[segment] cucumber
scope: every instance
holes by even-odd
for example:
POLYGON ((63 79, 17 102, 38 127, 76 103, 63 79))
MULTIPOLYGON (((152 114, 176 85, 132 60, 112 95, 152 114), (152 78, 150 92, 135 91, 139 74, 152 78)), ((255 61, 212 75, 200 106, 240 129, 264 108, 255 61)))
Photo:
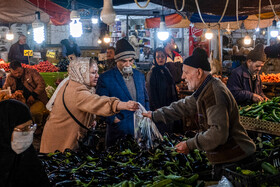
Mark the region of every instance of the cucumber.
POLYGON ((261 165, 261 166, 264 170, 265 171, 274 175, 279 174, 279 171, 273 166, 269 163, 267 162, 263 162, 261 165))

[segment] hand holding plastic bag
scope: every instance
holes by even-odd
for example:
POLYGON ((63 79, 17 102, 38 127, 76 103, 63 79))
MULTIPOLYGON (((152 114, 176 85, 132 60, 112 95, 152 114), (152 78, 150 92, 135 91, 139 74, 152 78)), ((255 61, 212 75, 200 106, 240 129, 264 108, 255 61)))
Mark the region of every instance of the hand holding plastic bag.
POLYGON ((146 109, 139 103, 139 109, 135 111, 134 116, 134 135, 139 145, 145 147, 149 149, 154 147, 154 140, 157 139, 163 140, 162 136, 158 130, 156 126, 152 120, 146 117, 143 117, 142 113, 147 113, 146 109))

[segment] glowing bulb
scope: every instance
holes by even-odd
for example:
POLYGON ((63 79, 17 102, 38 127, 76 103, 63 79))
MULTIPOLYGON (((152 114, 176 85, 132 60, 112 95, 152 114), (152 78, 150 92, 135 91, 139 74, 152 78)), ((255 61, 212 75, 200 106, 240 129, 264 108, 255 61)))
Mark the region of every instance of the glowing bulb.
POLYGON ((254 30, 257 32, 261 31, 260 30, 260 28, 258 27, 254 30))
POLYGON ((271 30, 270 32, 270 36, 273 37, 277 37, 279 33, 278 30, 271 30))
POLYGON ((277 28, 276 27, 276 20, 273 20, 272 26, 271 27, 270 36, 273 37, 277 37, 279 33, 277 28))
POLYGON ((13 40, 14 39, 14 35, 11 31, 11 29, 6 35, 6 39, 9 40, 13 40))
POLYGON ((93 24, 97 24, 98 22, 98 18, 93 17, 92 19, 91 19, 93 24))
POLYGON ((78 20, 73 20, 72 22, 71 20, 70 27, 70 35, 72 35, 74 37, 80 37, 83 33, 82 27, 82 23, 78 20))
POLYGON ((39 44, 42 43, 45 39, 44 29, 44 25, 40 20, 40 13, 38 12, 36 12, 36 18, 34 22, 32 23, 33 33, 33 37, 35 42, 39 44))
POLYGON ((278 34, 277 39, 280 40, 280 35, 279 36, 278 34))
POLYGON ((111 40, 108 34, 106 34, 103 40, 104 40, 105 43, 110 43, 111 40))
POLYGON ((99 38, 97 42, 99 43, 97 44, 99 44, 103 43, 102 42, 99 38))
POLYGON ((209 40, 211 40, 213 38, 213 34, 211 30, 211 29, 208 28, 205 34, 205 38, 209 40))
POLYGON ((158 33, 157 34, 157 38, 158 36, 159 40, 163 41, 167 40, 169 36, 169 32, 167 30, 166 32, 165 25, 165 21, 161 21, 160 23, 160 27, 158 33))
POLYGON ((243 41, 245 45, 250 45, 252 41, 251 37, 248 35, 245 36, 243 41))

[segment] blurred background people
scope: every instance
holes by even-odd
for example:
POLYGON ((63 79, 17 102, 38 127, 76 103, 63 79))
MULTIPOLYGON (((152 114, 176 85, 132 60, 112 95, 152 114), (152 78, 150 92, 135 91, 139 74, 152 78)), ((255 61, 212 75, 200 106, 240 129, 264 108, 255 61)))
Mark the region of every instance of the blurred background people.
POLYGON ((106 70, 104 71, 109 70, 115 67, 116 65, 114 58, 115 54, 115 48, 111 46, 107 48, 106 53, 106 59, 104 63, 105 67, 104 70, 106 70))
POLYGON ((14 61, 18 61, 25 64, 29 64, 28 57, 29 56, 24 56, 24 50, 30 50, 30 48, 26 43, 26 36, 24 35, 20 35, 18 41, 14 44, 11 47, 8 54, 8 61, 10 62, 14 61))
MULTIPOLYGON (((150 109, 150 110, 154 111, 164 106, 168 106, 173 102, 178 100, 178 97, 175 85, 175 83, 169 71, 166 67, 166 61, 167 57, 165 52, 163 48, 156 48, 154 52, 154 65, 147 75, 147 89, 149 97, 150 109)), ((180 121, 176 121, 173 123, 169 124, 165 124, 161 122, 157 123, 156 124, 162 135, 166 132, 170 133, 177 132, 182 132, 182 128, 179 126, 181 125, 180 121)))
POLYGON ((79 47, 76 43, 76 42, 75 38, 70 35, 68 39, 65 39, 61 41, 62 49, 62 56, 63 58, 67 58, 68 56, 73 54, 77 57, 80 57, 81 56, 81 52, 79 47))

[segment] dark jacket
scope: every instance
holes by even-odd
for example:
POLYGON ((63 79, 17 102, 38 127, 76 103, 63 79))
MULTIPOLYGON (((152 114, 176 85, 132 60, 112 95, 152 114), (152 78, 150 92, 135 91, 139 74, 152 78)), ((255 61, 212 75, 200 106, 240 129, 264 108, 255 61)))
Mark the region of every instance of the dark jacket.
POLYGON ((259 74, 254 82, 253 83, 252 78, 248 70, 247 66, 244 64, 233 70, 229 78, 228 79, 227 86, 233 95, 239 106, 240 105, 244 105, 251 104, 253 103, 252 98, 252 97, 254 93, 259 95, 263 97, 265 97, 262 90, 262 84, 259 74))
MULTIPOLYGON (((12 45, 9 51, 8 56, 8 60, 9 62, 14 61, 18 61, 22 63, 28 64, 29 63, 28 61, 28 57, 23 54, 24 51, 22 51, 20 50, 20 46, 19 42, 16 42, 16 43, 12 45)), ((23 50, 30 50, 29 46, 26 44, 23 45, 23 50)))
POLYGON ((154 111, 155 110, 164 106, 167 106, 173 102, 178 100, 177 92, 176 89, 174 81, 168 69, 164 66, 160 66, 156 65, 150 71, 147 76, 147 87, 149 98, 150 105, 150 109, 154 111))
POLYGON ((40 160, 39 160, 32 144, 29 148, 20 154, 16 154, 11 147, 11 137, 13 132, 13 128, 32 119, 30 112, 27 106, 19 101, 13 100, 6 100, 1 102, 0 103, 0 129, 1 127, 0 136, 0 148, 1 152, 0 157, 0 186, 11 187, 23 186, 36 187, 40 186, 45 187, 50 186, 49 181, 40 160))
POLYGON ((256 147, 254 143, 247 134, 246 130, 244 128, 240 123, 239 110, 235 100, 230 92, 220 80, 212 78, 207 83, 203 83, 204 86, 199 95, 195 97, 196 92, 192 95, 173 103, 170 106, 161 108, 152 113, 153 119, 156 122, 162 121, 162 122, 166 123, 186 117, 190 117, 197 114, 198 127, 199 131, 194 138, 187 139, 188 148, 191 150, 197 149, 206 151, 207 157, 212 164, 218 164, 234 162, 241 160, 255 152, 256 147))
MULTIPOLYGON (((121 101, 126 102, 130 100, 133 100, 130 94, 122 75, 117 67, 116 67, 100 75, 99 79, 97 84, 96 93, 101 96, 103 95, 111 97, 118 97, 121 101)), ((118 139, 122 137, 127 134, 134 135, 134 118, 133 116, 134 112, 130 111, 122 111, 114 116, 107 117, 108 124, 107 129, 106 142, 107 146, 113 145, 116 141, 118 139), (114 121, 115 117, 121 120, 119 123, 115 124, 114 121)), ((133 69, 133 77, 135 85, 136 90, 137 102, 141 103, 148 111, 149 109, 149 105, 148 98, 145 85, 145 79, 144 75, 137 70, 133 69)))
MULTIPOLYGON (((149 97, 150 108, 153 112, 154 111, 161 107, 168 106, 173 102, 178 100, 178 97, 175 84, 173 79, 168 69, 164 66, 160 66, 156 64, 155 65, 150 71, 147 76, 147 89, 149 97)), ((175 123, 166 124, 166 125, 162 123, 156 123, 156 125, 161 134, 163 134, 166 132, 172 133, 175 132, 182 130, 181 125, 180 121, 176 121, 175 123)), ((182 131, 181 132, 178 133, 182 133, 182 131)))
POLYGON ((61 41, 62 47, 62 53, 63 57, 67 57, 68 55, 75 54, 76 57, 80 57, 81 54, 79 46, 75 43, 71 45, 68 39, 65 39, 61 41))
MULTIPOLYGON (((34 69, 24 68, 24 71, 21 81, 25 88, 30 92, 34 92, 36 94, 32 94, 35 99, 37 99, 41 101, 41 102, 45 104, 48 102, 48 98, 46 93, 45 88, 46 87, 45 82, 41 75, 34 69)), ((9 74, 3 87, 4 89, 8 89, 6 88, 11 87, 11 91, 14 92, 16 91, 17 85, 17 79, 10 74, 9 74)), ((22 94, 25 95, 25 93, 22 94)))

